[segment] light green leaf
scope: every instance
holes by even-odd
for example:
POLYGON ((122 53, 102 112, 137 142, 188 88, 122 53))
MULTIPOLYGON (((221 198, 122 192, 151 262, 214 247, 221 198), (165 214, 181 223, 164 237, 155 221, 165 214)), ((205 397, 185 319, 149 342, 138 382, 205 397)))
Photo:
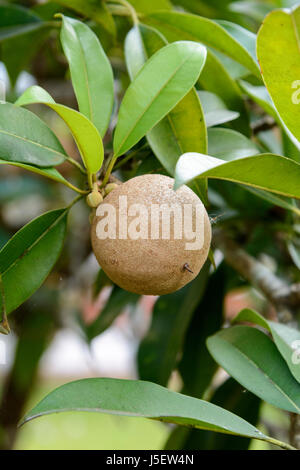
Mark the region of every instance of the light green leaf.
POLYGON ((282 324, 267 320, 255 311, 250 309, 244 309, 234 318, 233 323, 244 322, 250 322, 258 325, 269 331, 272 335, 275 343, 280 353, 286 362, 292 374, 300 384, 300 331, 282 324))
POLYGON ((69 63, 72 82, 78 103, 80 112, 85 115, 88 119, 94 123, 100 134, 103 137, 108 127, 112 111, 114 99, 114 85, 112 68, 108 59, 96 35, 86 24, 74 19, 62 16, 63 23, 61 33, 61 40, 64 51, 69 63))
MULTIPOLYGON (((167 116, 154 127, 147 135, 148 141, 153 151, 166 170, 172 175, 174 175, 175 167, 178 159, 183 152, 194 150, 197 148, 199 153, 207 153, 207 137, 203 111, 195 90, 196 89, 192 89, 170 112, 167 116)), ((134 27, 127 35, 125 43, 125 54, 128 71, 133 80, 148 58, 160 49, 166 45, 166 41, 158 32, 153 29, 143 25, 139 25, 138 27, 134 27)))
POLYGON ((9 38, 14 37, 18 35, 23 34, 39 29, 44 26, 44 24, 39 17, 30 11, 30 10, 17 5, 3 4, 0 7, 0 41, 9 38))
POLYGON ((135 8, 138 13, 142 13, 146 14, 150 13, 154 11, 165 10, 170 10, 172 7, 171 2, 168 0, 150 0, 152 1, 146 0, 129 0, 129 3, 135 8))
POLYGON ((67 156, 62 146, 57 138, 48 126, 34 114, 27 110, 18 107, 9 103, 0 103, 0 136, 1 140, 0 153, 0 158, 7 161, 35 165, 41 167, 48 167, 57 165, 63 162, 67 156))
POLYGON ((247 389, 267 402, 281 409, 300 414, 300 386, 290 372, 284 360, 278 351, 272 340, 266 335, 257 329, 246 326, 236 326, 222 330, 207 340, 207 345, 210 352, 214 358, 227 372, 247 389))
MULTIPOLYGON (((235 23, 230 22, 225 20, 216 20, 216 23, 226 30, 229 35, 233 38, 242 46, 243 46, 246 51, 248 51, 253 59, 254 63, 257 63, 256 50, 256 35, 250 31, 235 23)), ((237 62, 241 62, 238 59, 237 62)), ((232 58, 236 60, 233 56, 232 58)))
POLYGON ((230 129, 217 128, 215 129, 208 129, 208 154, 214 157, 229 161, 235 159, 254 155, 259 153, 258 147, 249 139, 242 134, 230 129))
POLYGON ((140 381, 103 378, 92 378, 69 383, 58 388, 51 393, 26 415, 21 424, 23 424, 35 418, 52 413, 71 411, 88 411, 149 418, 157 420, 191 426, 201 429, 205 429, 232 434, 241 435, 264 440, 266 436, 242 419, 235 415, 213 404, 177 393, 153 383, 140 381))
POLYGON ((227 108, 225 104, 220 97, 213 93, 206 91, 199 91, 198 94, 200 101, 202 105, 205 117, 205 122, 207 127, 211 127, 223 124, 234 120, 239 117, 239 113, 232 111, 227 108))
POLYGON ((264 154, 238 159, 224 163, 224 161, 213 157, 192 153, 187 153, 180 157, 176 167, 175 176, 175 186, 176 188, 191 181, 196 178, 212 178, 230 181, 247 185, 279 194, 290 197, 300 198, 300 188, 299 184, 300 174, 300 165, 292 160, 281 156, 270 154, 264 154))
POLYGON ((264 81, 277 110, 280 116, 288 128, 297 139, 300 140, 300 132, 298 123, 300 119, 299 95, 300 59, 299 41, 300 21, 300 7, 290 10, 276 10, 270 13, 266 18, 258 34, 257 47, 257 52, 264 81))
POLYGON ((249 16, 251 18, 257 21, 262 22, 264 18, 272 9, 272 5, 270 3, 264 2, 260 0, 254 0, 248 1, 242 0, 244 1, 237 1, 233 2, 229 5, 229 9, 234 12, 249 16))
MULTIPOLYGON (((46 213, 29 223, 16 233, 0 251, 0 272, 4 294, 5 305, 7 314, 13 311, 26 300, 39 288, 46 278, 56 262, 62 249, 66 228, 68 209, 61 209, 46 213)), ((0 298, 0 305, 3 307, 2 303, 4 299, 0 298)))
POLYGON ((153 55, 145 64, 127 90, 121 104, 117 125, 114 137, 114 151, 116 157, 123 154, 133 146, 176 106, 179 102, 191 89, 197 80, 205 62, 206 50, 202 45, 187 41, 182 41, 165 46, 153 55))
MULTIPOLYGON (((223 25, 219 25, 218 23, 207 18, 191 14, 175 12, 157 12, 147 16, 144 20, 145 23, 158 29, 170 42, 174 41, 183 40, 198 41, 219 51, 227 55, 244 66, 255 75, 260 78, 260 74, 258 65, 256 61, 248 50, 232 34, 227 32, 223 25)), ((249 39, 248 31, 243 30, 244 34, 242 34, 239 29, 240 35, 239 39, 244 39, 245 35, 249 39)), ((254 39, 251 35, 252 43, 254 39)))
POLYGON ((78 147, 84 163, 90 173, 97 173, 102 166, 104 155, 103 143, 100 135, 96 128, 91 121, 82 114, 68 107, 55 103, 52 97, 44 90, 36 85, 27 89, 21 97, 17 100, 16 105, 23 106, 35 103, 42 103, 48 106, 56 112, 65 122, 69 128, 75 140, 78 147))

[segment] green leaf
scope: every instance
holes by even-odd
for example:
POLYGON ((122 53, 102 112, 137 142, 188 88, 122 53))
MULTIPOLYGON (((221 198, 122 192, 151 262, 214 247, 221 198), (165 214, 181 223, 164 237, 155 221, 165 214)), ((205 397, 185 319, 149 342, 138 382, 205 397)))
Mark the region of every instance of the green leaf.
POLYGON ((201 398, 210 384, 218 366, 209 353, 205 343, 207 337, 213 334, 220 329, 223 321, 223 306, 225 291, 225 277, 224 266, 221 265, 210 277, 202 299, 196 309, 186 334, 183 349, 183 353, 178 368, 184 383, 183 388, 183 393, 190 396, 201 398), (218 291, 218 295, 214 294, 218 291))
POLYGON ((166 385, 172 372, 176 366, 177 360, 182 348, 187 328, 198 303, 201 299, 204 292, 208 275, 209 263, 207 263, 193 282, 173 294, 166 295, 159 298, 154 307, 151 326, 147 335, 141 343, 138 354, 138 363, 139 375, 141 379, 153 381, 162 385, 166 385))
POLYGON ((234 323, 241 322, 250 322, 258 325, 269 331, 272 335, 275 343, 280 353, 286 362, 292 374, 300 384, 300 369, 299 352, 297 355, 297 351, 300 351, 300 332, 293 328, 272 321, 268 321, 263 317, 253 310, 249 309, 244 309, 233 320, 234 323))
POLYGON ((267 402, 281 409, 300 414, 300 386, 290 372, 284 360, 278 351, 272 340, 266 335, 257 329, 246 326, 236 326, 222 330, 207 340, 207 345, 210 352, 216 361, 234 378, 247 389, 267 402))
POLYGON ((206 62, 198 81, 198 85, 205 90, 216 94, 223 100, 227 107, 227 108, 239 113, 240 117, 236 121, 232 122, 231 127, 248 136, 250 135, 249 117, 243 98, 242 94, 236 82, 231 77, 222 63, 215 54, 208 50, 206 62))
POLYGON ((88 411, 149 418, 184 425, 192 426, 202 429, 206 429, 265 440, 266 436, 242 419, 235 415, 213 404, 170 391, 163 387, 148 382, 105 378, 93 378, 71 382, 56 389, 45 398, 23 418, 21 425, 35 418, 52 413, 71 411, 88 411))
POLYGON ((284 138, 291 147, 295 155, 291 157, 290 152, 285 153, 285 155, 297 161, 300 161, 300 143, 294 136, 286 126, 282 120, 278 112, 274 106, 267 90, 264 86, 255 86, 245 81, 241 80, 240 79, 239 84, 242 90, 255 102, 272 117, 282 129, 284 133, 283 136, 284 138))
POLYGON ((215 129, 208 129, 208 154, 214 157, 229 161, 244 157, 251 156, 259 153, 258 147, 249 139, 240 133, 230 129, 217 128, 215 129))
POLYGON ((266 15, 272 10, 272 5, 269 3, 263 2, 260 0, 244 1, 237 1, 233 2, 229 5, 229 9, 234 12, 239 14, 246 15, 261 23, 266 15))
POLYGON ((106 329, 110 327, 119 315, 130 305, 135 305, 140 297, 136 294, 130 293, 116 286, 114 286, 113 290, 105 306, 96 320, 90 325, 86 329, 86 333, 89 340, 90 341, 95 337, 103 333, 106 329))
POLYGON ((17 5, 2 4, 4 5, 0 5, 0 41, 9 38, 14 37, 18 35, 27 33, 34 30, 39 29, 44 26, 44 24, 39 17, 31 12, 30 10, 17 5))
POLYGON ((213 93, 206 91, 199 91, 198 94, 200 101, 202 105, 205 117, 205 122, 207 127, 211 127, 223 124, 234 120, 239 117, 239 113, 229 110, 226 106, 222 99, 213 93))
POLYGON ((88 119, 94 123, 100 134, 103 137, 108 127, 112 111, 114 99, 114 85, 112 68, 108 59, 95 33, 85 24, 77 20, 62 15, 62 21, 61 40, 64 51, 69 63, 72 82, 78 103, 80 112, 85 115, 88 119))
MULTIPOLYGON (((198 41, 219 51, 227 55, 244 66, 260 79, 260 74, 258 64, 249 51, 231 33, 237 30, 228 32, 223 25, 218 24, 218 23, 207 18, 191 14, 175 12, 156 12, 144 18, 144 22, 156 28, 163 33, 167 40, 171 42, 181 40, 198 41)), ((249 39, 250 32, 243 30, 243 35, 239 29, 240 35, 239 39, 244 39, 245 35, 249 39)), ((252 43, 254 38, 251 35, 252 43)))
MULTIPOLYGON (((165 447, 166 450, 192 450, 196 449, 207 450, 248 450, 251 440, 246 438, 234 436, 227 434, 222 434, 194 429, 189 429, 177 426, 171 435, 165 447)), ((245 393, 244 388, 239 385, 236 381, 230 378, 223 383, 215 392, 212 397, 211 402, 216 405, 226 409, 241 417, 251 424, 255 426, 258 420, 261 400, 251 393, 245 393)))
POLYGON ((297 139, 300 140, 300 132, 298 123, 300 118, 299 98, 298 97, 300 69, 299 35, 300 21, 300 7, 290 10, 276 10, 270 13, 266 18, 258 34, 257 47, 257 52, 264 81, 277 110, 282 119, 288 128, 297 139))
POLYGON ((114 21, 107 7, 105 1, 101 0, 56 0, 56 4, 57 3, 75 11, 80 14, 93 20, 97 23, 101 25, 107 31, 114 36, 116 33, 116 29, 114 21))
POLYGON ((174 108, 179 102, 191 89, 197 80, 205 63, 206 49, 201 45, 187 41, 181 41, 164 47, 154 54, 145 64, 127 90, 121 104, 117 125, 114 137, 114 152, 116 157, 122 155, 134 145, 174 108))
POLYGON ((102 166, 104 155, 103 143, 100 135, 96 128, 91 121, 82 114, 72 109, 60 104, 56 104, 51 96, 44 90, 40 87, 35 86, 28 88, 15 104, 19 106, 23 106, 36 103, 43 103, 55 111, 65 122, 69 128, 75 140, 83 160, 85 166, 90 173, 97 173, 102 166))
POLYGON ((14 162, 12 162, 0 159, 0 165, 2 164, 6 164, 18 167, 32 172, 48 178, 53 180, 57 182, 65 183, 66 181, 64 177, 54 168, 40 168, 35 166, 14 162))
POLYGON ((4 290, 4 295, 6 311, 8 314, 14 310, 26 300, 39 288, 46 278, 56 262, 62 249, 66 230, 67 217, 68 209, 61 209, 46 213, 29 223, 16 233, 0 251, 0 273, 4 290))
POLYGON ((175 188, 190 182, 196 178, 211 178, 225 180, 243 184, 257 188, 269 191, 289 197, 300 198, 300 188, 299 184, 300 176, 300 165, 292 160, 281 156, 270 154, 264 154, 242 158, 224 163, 224 161, 213 157, 192 153, 187 153, 180 157, 176 167, 175 178, 175 188))
MULTIPOLYGON (((189 150, 198 148, 199 153, 207 153, 207 138, 203 112, 195 89, 192 89, 170 112, 167 116, 154 127, 147 135, 148 141, 153 151, 168 173, 173 176, 177 161, 181 154, 189 150)), ((160 49, 166 45, 166 41, 158 32, 153 29, 143 25, 139 25, 131 29, 126 38, 125 45, 125 54, 127 66, 131 77, 133 80, 148 58, 160 49)))
POLYGON ((0 158, 12 162, 16 162, 35 165, 39 167, 48 167, 57 165, 63 162, 67 157, 65 151, 57 138, 47 125, 34 114, 27 110, 20 108, 9 103, 0 103, 0 136, 1 140, 0 153, 0 158))
MULTIPOLYGON (((254 63, 257 64, 256 49, 256 35, 250 31, 235 23, 230 22, 225 20, 216 20, 216 23, 226 30, 229 35, 237 41, 237 43, 244 47, 245 50, 248 51, 253 59, 254 63)), ((237 62, 241 62, 238 59, 237 62)), ((236 60, 233 56, 232 58, 236 60)))
POLYGON ((150 0, 152 1, 146 0, 129 0, 129 3, 135 8, 137 12, 146 14, 150 13, 154 11, 165 10, 170 10, 172 7, 171 2, 168 0, 150 0))

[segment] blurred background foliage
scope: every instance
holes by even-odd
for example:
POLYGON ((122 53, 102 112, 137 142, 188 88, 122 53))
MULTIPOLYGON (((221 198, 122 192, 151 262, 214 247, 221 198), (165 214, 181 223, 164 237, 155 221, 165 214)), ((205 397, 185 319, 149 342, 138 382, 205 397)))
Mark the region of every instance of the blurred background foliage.
MULTIPOLYGON (((99 415, 80 414, 46 417, 17 432, 16 424, 25 411, 50 389, 73 378, 97 376, 136 377, 153 381, 198 398, 205 397, 235 413, 281 440, 287 440, 288 415, 265 404, 262 408, 259 400, 220 370, 206 349, 205 339, 246 306, 268 312, 270 319, 274 314, 264 298, 224 261, 220 252, 215 253, 218 268, 215 272, 207 265, 196 281, 177 293, 159 299, 134 295, 112 285, 98 266, 91 252, 88 211, 84 203, 79 203, 71 213, 69 228, 62 255, 43 287, 10 317, 13 334, 4 339, 7 349, 7 364, 0 367, 0 426, 9 436, 8 447, 20 449, 152 449, 173 448, 184 449, 202 448, 225 449, 270 448, 266 444, 183 428, 174 428, 156 422, 99 415)), ((124 38, 131 27, 130 18, 121 14, 113 15, 105 3, 98 0, 24 1, 0 1, 12 14, 9 35, 5 16, 0 17, 0 79, 6 83, 8 101, 13 101, 30 85, 37 84, 46 89, 57 102, 78 108, 70 80, 68 66, 59 41, 59 29, 52 17, 59 12, 86 21, 97 34, 113 66, 117 107, 129 81, 123 53, 124 38)), ((295 282, 299 280, 300 253, 299 228, 290 212, 232 183, 210 182, 208 211, 215 226, 225 228, 247 252, 258 258, 272 270, 295 282)), ((47 210, 63 206, 71 200, 70 190, 8 165, 0 165, 0 247, 28 221, 47 210)), ((232 21, 256 33, 265 15, 274 8, 291 6, 297 2, 290 0, 240 1, 216 0, 131 0, 132 5, 142 14, 171 7, 211 18, 232 21)), ((220 126, 252 136, 252 145, 279 153, 288 148, 300 162, 300 157, 275 126, 260 125, 266 113, 248 97, 239 103, 241 116, 220 126)), ((144 139, 134 148, 135 153, 123 157, 118 165, 118 177, 122 180, 144 173, 164 171, 144 139)), ((76 147, 66 127, 54 113, 41 106, 32 106, 59 137, 69 155, 78 159, 76 147)), ((208 112, 214 113, 217 97, 223 104, 224 110, 236 112, 237 107, 231 109, 225 83, 223 88, 199 78, 198 89, 215 94, 202 96, 208 112)), ((248 73, 242 66, 218 53, 217 57, 233 80, 247 78, 248 73)), ((67 164, 61 167, 62 174, 75 183, 81 176, 67 164)), ((104 139, 109 150, 112 126, 104 139)), ((258 86, 257 79, 251 76, 248 82, 258 86)))

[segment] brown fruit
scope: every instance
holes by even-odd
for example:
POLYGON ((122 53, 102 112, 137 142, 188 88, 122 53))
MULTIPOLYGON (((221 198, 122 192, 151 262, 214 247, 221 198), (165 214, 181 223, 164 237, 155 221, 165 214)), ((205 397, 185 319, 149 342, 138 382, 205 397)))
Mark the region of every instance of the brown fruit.
POLYGON ((207 259, 211 241, 211 225, 206 211, 201 201, 189 187, 183 186, 175 192, 173 189, 174 179, 160 175, 143 175, 130 180, 111 191, 99 207, 93 221, 91 235, 93 250, 100 265, 107 275, 118 285, 128 291, 140 294, 151 295, 164 295, 178 290, 195 278, 207 259), (193 229, 195 229, 196 219, 196 205, 202 212, 200 230, 203 235, 203 243, 199 249, 186 249, 186 244, 191 243, 191 239, 186 239, 184 229, 182 239, 175 238, 179 223, 175 224, 175 215, 171 216, 170 233, 169 239, 163 239, 161 229, 162 216, 160 215, 160 230, 158 239, 154 239, 151 235, 151 209, 154 204, 165 204, 169 206, 173 204, 182 209, 186 204, 192 208, 192 215, 193 229), (138 215, 130 213, 120 205, 120 196, 127 196, 127 207, 130 208, 134 204, 142 204, 147 213, 139 219, 140 223, 137 226, 137 233, 144 226, 147 239, 133 239, 129 237, 122 239, 119 235, 119 229, 125 229, 124 216, 128 217, 128 228, 138 215), (106 204, 110 204, 116 210, 116 239, 99 237, 96 232, 100 233, 98 222, 112 224, 114 215, 105 211, 106 204), (148 228, 144 223, 146 219, 149 223, 148 228), (120 214, 123 219, 119 220, 120 214))

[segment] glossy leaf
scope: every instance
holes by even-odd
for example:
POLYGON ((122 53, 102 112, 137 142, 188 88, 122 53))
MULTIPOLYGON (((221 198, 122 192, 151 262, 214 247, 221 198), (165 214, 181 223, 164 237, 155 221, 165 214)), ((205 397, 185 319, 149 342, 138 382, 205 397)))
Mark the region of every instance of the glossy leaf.
POLYGON ((259 153, 258 147, 249 139, 243 135, 233 130, 229 129, 219 128, 214 129, 208 129, 208 154, 214 157, 229 161, 244 157, 251 156, 259 153))
POLYGON ((214 94, 210 92, 204 91, 199 91, 198 94, 200 101, 202 105, 205 117, 205 122, 207 127, 211 127, 223 124, 229 122, 233 121, 239 117, 239 113, 229 110, 224 103, 221 98, 214 94))
MULTIPOLYGON (((207 153, 207 137, 203 111, 195 89, 192 89, 170 112, 167 116, 154 127, 147 135, 148 141, 153 151, 157 157, 169 174, 173 175, 177 161, 181 154, 186 151, 198 148, 199 153, 207 153)), ((156 31, 144 25, 138 27, 134 27, 127 35, 125 45, 125 54, 127 66, 131 77, 133 80, 148 58, 167 44, 164 38, 156 31)))
POLYGON ((20 108, 9 103, 0 103, 0 135, 1 141, 0 154, 0 158, 12 162, 16 162, 35 165, 39 167, 48 167, 57 165, 63 162, 67 157, 65 151, 57 138, 47 125, 34 114, 27 110, 20 108))
POLYGON ((290 372, 284 360, 278 351, 272 340, 266 335, 257 329, 246 326, 236 326, 222 330, 207 340, 207 345, 210 352, 216 361, 234 378, 247 389, 269 403, 281 409, 300 414, 300 386, 290 372))
POLYGON ((56 262, 62 249, 66 230, 67 216, 68 209, 61 209, 46 213, 29 223, 16 233, 0 251, 0 273, 4 290, 6 312, 9 313, 14 310, 26 300, 39 288, 46 278, 56 262))
POLYGON ((165 46, 153 55, 145 64, 127 90, 121 104, 117 125, 114 137, 114 150, 115 156, 120 156, 133 146, 176 106, 179 102, 191 89, 197 80, 205 63, 206 49, 200 45, 186 40, 165 46))
POLYGON ((300 189, 299 185, 300 171, 300 165, 292 160, 277 155, 269 154, 264 154, 248 157, 238 159, 224 163, 224 161, 213 157, 200 155, 195 153, 189 153, 181 156, 176 166, 175 179, 175 186, 176 188, 197 178, 211 178, 225 180, 243 184, 269 191, 289 197, 300 198, 300 189))
MULTIPOLYGON (((235 23, 230 22, 225 20, 216 20, 216 23, 226 30, 228 34, 238 42, 252 57, 255 64, 257 63, 256 48, 256 35, 250 31, 235 23)), ((232 59, 236 60, 233 56, 232 59)), ((239 62, 239 60, 236 61, 239 62)))
POLYGON ((182 348, 187 328, 194 312, 204 292, 207 280, 209 267, 207 263, 202 269, 196 279, 191 283, 178 291, 171 294, 160 297, 155 304, 152 319, 152 323, 146 336, 141 343, 138 354, 138 361, 139 377, 144 380, 149 380, 163 385, 167 384, 171 374, 175 367, 182 348))
POLYGON ((93 122, 103 138, 108 127, 112 111, 114 99, 114 86, 112 69, 109 61, 95 33, 85 24, 77 20, 63 16, 63 21, 61 33, 61 40, 64 51, 69 63, 72 82, 77 99, 80 112, 93 122))
POLYGON ((55 111, 65 122, 69 128, 75 140, 85 165, 90 173, 97 173, 102 166, 104 155, 103 143, 100 135, 93 123, 82 114, 66 106, 55 103, 51 96, 44 90, 36 85, 27 89, 21 97, 17 100, 16 105, 21 106, 37 103, 43 103, 55 111))
POLYGON ((177 423, 181 425, 191 425, 198 428, 246 436, 263 440, 268 438, 254 427, 232 413, 210 403, 170 391, 163 387, 148 382, 105 378, 96 378, 92 379, 85 379, 69 383, 58 388, 51 393, 26 415, 21 423, 25 423, 37 417, 53 413, 68 411, 88 411, 149 418, 167 422, 177 423))
POLYGON ((300 140, 300 133, 298 124, 300 117, 300 110, 298 97, 300 69, 299 34, 300 22, 300 7, 289 10, 276 10, 270 13, 266 18, 258 34, 257 47, 257 52, 264 81, 277 110, 282 119, 288 128, 297 139, 300 140))
POLYGON ((0 4, 0 41, 9 38, 14 37, 18 35, 27 33, 34 30, 39 29, 43 27, 43 23, 38 16, 33 13, 28 9, 22 7, 18 5, 4 4, 0 4))
POLYGON ((173 12, 157 12, 147 16, 143 21, 156 28, 165 35, 168 41, 188 40, 193 41, 198 41, 206 45, 216 49, 232 58, 244 66, 255 75, 260 78, 259 68, 257 62, 249 52, 234 36, 227 32, 223 26, 212 20, 199 16, 185 13, 173 12))
POLYGON ((297 329, 291 328, 285 325, 271 321, 268 321, 263 317, 253 310, 249 309, 243 309, 234 319, 234 323, 243 322, 250 322, 258 325, 264 328, 270 332, 279 351, 286 362, 291 372, 297 381, 300 383, 300 362, 299 358, 300 344, 300 333, 297 329))

